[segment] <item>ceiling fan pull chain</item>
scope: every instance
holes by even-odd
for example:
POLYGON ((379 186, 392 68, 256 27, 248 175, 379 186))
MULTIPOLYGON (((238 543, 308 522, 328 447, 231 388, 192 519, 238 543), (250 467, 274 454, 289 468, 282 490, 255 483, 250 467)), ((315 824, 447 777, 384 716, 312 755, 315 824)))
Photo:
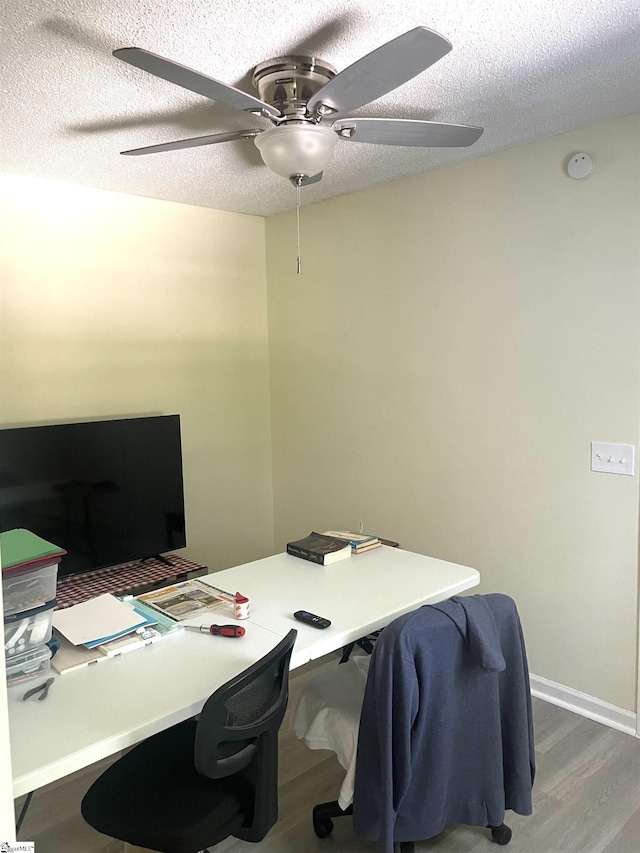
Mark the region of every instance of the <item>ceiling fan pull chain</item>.
POLYGON ((297 194, 296 204, 297 237, 297 275, 301 275, 301 259, 300 236, 300 187, 302 178, 299 176, 296 186, 296 196, 297 194))

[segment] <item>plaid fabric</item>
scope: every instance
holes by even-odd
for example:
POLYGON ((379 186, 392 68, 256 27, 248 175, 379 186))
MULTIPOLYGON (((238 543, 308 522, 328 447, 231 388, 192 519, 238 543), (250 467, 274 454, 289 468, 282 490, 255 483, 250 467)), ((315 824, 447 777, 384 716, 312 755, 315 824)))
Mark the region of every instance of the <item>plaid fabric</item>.
POLYGON ((58 610, 86 601, 104 593, 123 594, 129 590, 146 584, 166 580, 168 584, 178 575, 207 568, 205 566, 171 554, 168 558, 171 562, 171 567, 156 559, 150 559, 142 563, 138 562, 77 575, 58 577, 56 593, 58 610))

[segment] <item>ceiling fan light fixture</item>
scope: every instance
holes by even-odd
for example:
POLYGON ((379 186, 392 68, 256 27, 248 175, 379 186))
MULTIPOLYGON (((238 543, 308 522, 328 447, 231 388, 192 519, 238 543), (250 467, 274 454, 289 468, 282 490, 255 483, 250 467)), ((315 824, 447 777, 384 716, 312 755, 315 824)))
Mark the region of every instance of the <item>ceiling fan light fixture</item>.
POLYGON ((280 176, 287 178, 294 176, 312 177, 324 171, 332 156, 338 135, 331 129, 308 124, 299 125, 282 125, 260 133, 254 141, 267 167, 280 176))

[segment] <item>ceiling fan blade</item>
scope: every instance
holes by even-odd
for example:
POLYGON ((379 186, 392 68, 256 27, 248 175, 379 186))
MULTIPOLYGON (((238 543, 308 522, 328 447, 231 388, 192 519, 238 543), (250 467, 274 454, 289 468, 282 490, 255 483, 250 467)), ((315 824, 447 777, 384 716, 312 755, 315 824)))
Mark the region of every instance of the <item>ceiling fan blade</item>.
POLYGON ((272 117, 280 117, 282 113, 274 107, 250 94, 150 52, 136 47, 113 50, 113 56, 155 76, 211 99, 223 102, 236 109, 260 111, 272 117))
POLYGON ((193 138, 122 151, 121 154, 126 155, 140 155, 158 153, 181 149, 208 145, 235 140, 243 138, 252 138, 263 131, 255 128, 250 130, 244 130, 227 132, 193 138))
POLYGON ((382 118, 355 118, 338 120, 331 125, 341 139, 365 143, 414 147, 466 147, 476 142, 483 133, 483 128, 479 127, 417 120, 382 118))
POLYGON ((307 108, 309 113, 332 114, 350 112, 381 97, 414 77, 439 60, 452 49, 451 43, 441 35, 425 27, 418 27, 401 35, 364 56, 338 74, 318 91, 309 101, 307 108))

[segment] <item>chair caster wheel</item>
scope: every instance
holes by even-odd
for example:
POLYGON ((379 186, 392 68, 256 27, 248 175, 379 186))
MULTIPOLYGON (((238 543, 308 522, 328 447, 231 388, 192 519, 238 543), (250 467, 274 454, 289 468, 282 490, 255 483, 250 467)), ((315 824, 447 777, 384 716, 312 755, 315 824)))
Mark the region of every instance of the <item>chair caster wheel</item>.
POLYGON ((313 825, 314 831, 317 837, 323 839, 329 837, 333 830, 334 826, 333 821, 329 818, 313 819, 313 825))
POLYGON ((512 837, 512 831, 508 826, 503 823, 498 827, 491 827, 492 840, 499 845, 503 846, 508 844, 512 837))

